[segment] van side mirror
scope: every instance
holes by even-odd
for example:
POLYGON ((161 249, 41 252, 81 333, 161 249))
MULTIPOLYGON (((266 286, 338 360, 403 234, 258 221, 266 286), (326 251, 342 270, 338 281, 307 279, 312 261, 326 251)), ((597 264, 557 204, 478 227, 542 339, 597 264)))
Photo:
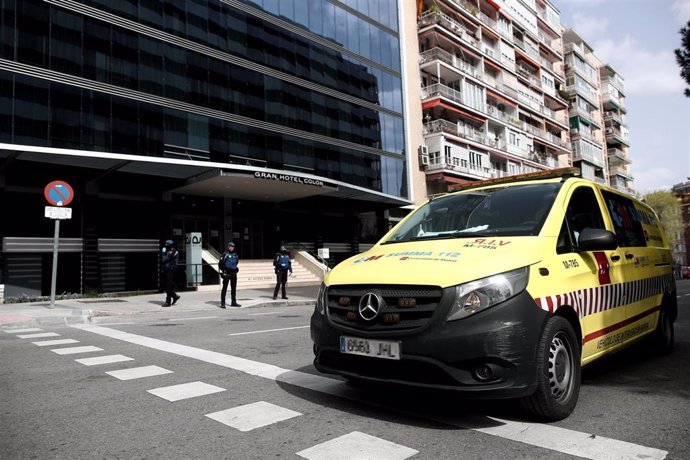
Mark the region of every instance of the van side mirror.
POLYGON ((578 250, 583 251, 606 250, 612 250, 618 248, 618 242, 615 234, 607 230, 603 229, 585 228, 580 234, 578 240, 578 250))

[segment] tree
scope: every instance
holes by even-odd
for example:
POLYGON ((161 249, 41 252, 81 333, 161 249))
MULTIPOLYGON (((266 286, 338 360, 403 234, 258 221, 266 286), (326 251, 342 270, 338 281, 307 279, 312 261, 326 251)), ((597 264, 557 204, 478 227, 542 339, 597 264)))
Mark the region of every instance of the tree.
POLYGON ((659 217, 664 228, 670 244, 673 247, 682 242, 683 229, 682 212, 681 206, 676 196, 672 193, 668 191, 656 191, 646 194, 643 199, 645 203, 652 207, 659 217))
MULTIPOLYGON (((690 87, 690 19, 685 27, 681 28, 679 32, 681 36, 681 48, 675 50, 676 61, 680 67, 680 75, 687 83, 689 87, 690 87)), ((690 97, 690 88, 684 90, 685 97, 690 97)))

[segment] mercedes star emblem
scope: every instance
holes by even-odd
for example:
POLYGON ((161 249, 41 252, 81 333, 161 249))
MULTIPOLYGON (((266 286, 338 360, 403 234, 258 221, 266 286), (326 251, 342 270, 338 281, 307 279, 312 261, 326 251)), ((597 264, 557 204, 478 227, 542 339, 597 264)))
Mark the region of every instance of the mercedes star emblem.
POLYGON ((360 302, 359 301, 358 311, 361 318, 367 321, 371 321, 376 318, 382 305, 382 299, 375 293, 370 292, 361 297, 360 302))

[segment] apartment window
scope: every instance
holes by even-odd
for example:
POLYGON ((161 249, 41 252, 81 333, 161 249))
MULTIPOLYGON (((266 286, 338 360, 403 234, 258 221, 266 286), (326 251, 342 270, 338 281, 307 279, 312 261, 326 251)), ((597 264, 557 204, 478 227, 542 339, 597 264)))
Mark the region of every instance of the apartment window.
POLYGON ((430 164, 439 164, 440 162, 440 152, 438 151, 434 151, 436 152, 430 152, 429 155, 430 164))
POLYGON ((509 145, 510 144, 519 147, 520 147, 520 135, 513 131, 509 131, 508 138, 509 145))
POLYGON ((445 147, 444 145, 444 151, 445 163, 447 164, 451 164, 451 147, 446 145, 445 147))
POLYGON ((470 164, 476 166, 481 167, 482 165, 482 155, 476 152, 470 150, 469 155, 470 164))

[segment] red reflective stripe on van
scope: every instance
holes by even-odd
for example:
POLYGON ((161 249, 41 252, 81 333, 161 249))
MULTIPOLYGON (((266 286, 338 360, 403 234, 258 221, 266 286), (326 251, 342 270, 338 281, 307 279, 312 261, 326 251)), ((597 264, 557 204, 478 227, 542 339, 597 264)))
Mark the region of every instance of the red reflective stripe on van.
POLYGON ((608 259, 604 252, 592 252, 597 262, 598 268, 599 283, 602 285, 610 284, 611 282, 610 275, 609 271, 610 267, 608 259))

